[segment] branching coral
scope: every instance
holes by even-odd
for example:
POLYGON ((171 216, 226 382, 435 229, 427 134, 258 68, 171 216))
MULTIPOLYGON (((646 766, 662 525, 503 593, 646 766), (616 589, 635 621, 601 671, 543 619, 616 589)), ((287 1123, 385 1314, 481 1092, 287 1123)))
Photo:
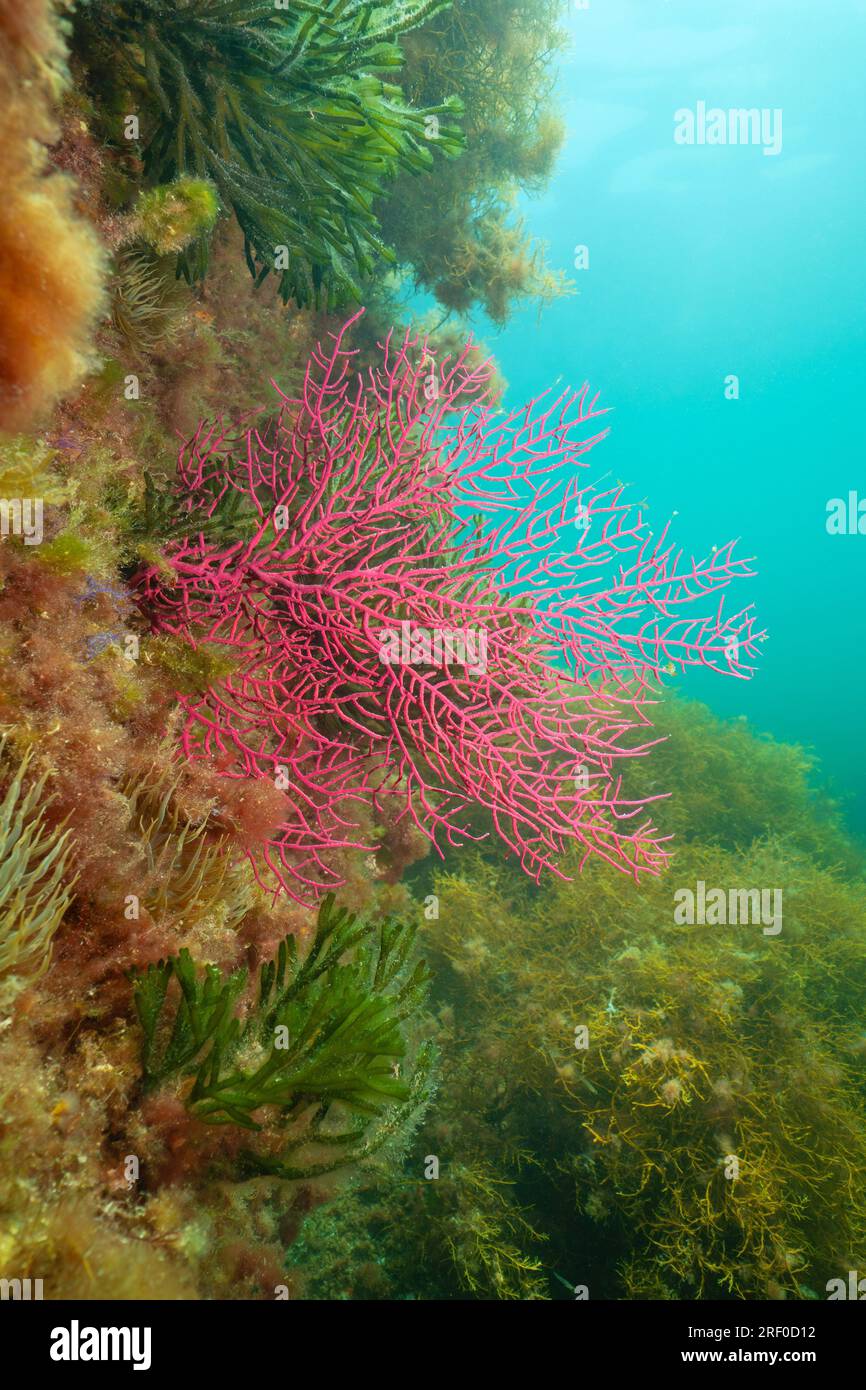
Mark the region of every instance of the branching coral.
POLYGON ((344 330, 310 362, 300 399, 283 398, 278 419, 242 430, 204 423, 180 457, 175 540, 164 552, 175 581, 158 565, 140 571, 136 590, 156 629, 226 648, 237 670, 202 698, 184 698, 183 750, 192 759, 213 759, 228 777, 269 778, 291 790, 291 814, 265 857, 284 890, 308 895, 335 881, 328 851, 357 844, 362 807, 410 820, 438 847, 465 837, 472 805, 485 807, 497 835, 536 877, 572 842, 632 873, 658 870, 664 856, 639 802, 623 796, 617 765, 650 747, 640 736, 662 672, 697 664, 745 678, 760 639, 749 608, 726 617, 720 591, 750 570, 729 543, 703 560, 684 561, 664 530, 654 535, 618 485, 607 490, 580 483, 583 455, 601 438, 599 405, 587 387, 501 415, 489 402, 490 371, 470 351, 438 363, 414 336, 385 346, 382 366, 356 377, 344 330), (205 534, 239 498, 245 513, 234 539, 219 543, 205 534))
MULTIPOLYGON (((398 89, 380 76, 398 70, 403 56, 394 40, 441 7, 445 0, 418 0, 408 5, 330 0, 325 5, 280 7, 257 0, 191 0, 97 0, 81 18, 84 57, 93 62, 105 50, 149 109, 142 117, 145 168, 148 178, 161 185, 188 173, 213 180, 224 206, 232 208, 244 233, 248 263, 257 280, 276 270, 283 298, 323 305, 352 293, 358 276, 370 272, 379 257, 390 255, 380 239, 372 206, 386 179, 399 170, 418 173, 432 166, 434 146, 453 155, 459 139, 447 121, 456 113, 450 101, 422 111, 407 107, 398 89)), ((199 277, 207 265, 207 241, 201 237, 180 261, 189 277, 199 277)))
POLYGON ((248 981, 245 969, 223 978, 214 966, 198 973, 188 951, 136 977, 136 1007, 145 1037, 143 1060, 145 1090, 150 1091, 177 1077, 195 1076, 184 1100, 192 1115, 209 1124, 238 1126, 259 1135, 259 1148, 240 1155, 245 1170, 287 1178, 319 1176, 367 1157, 406 1127, 423 1106, 429 1089, 430 1049, 422 1047, 406 1079, 399 1075, 407 1050, 402 1024, 420 1008, 426 988, 425 967, 407 965, 415 931, 397 923, 374 926, 335 906, 332 896, 321 904, 315 938, 306 956, 300 960, 294 938, 285 938, 275 960, 262 966, 258 999, 242 1023, 235 1009, 248 981), (179 990, 173 1010, 168 1004, 167 994, 173 979, 179 990))

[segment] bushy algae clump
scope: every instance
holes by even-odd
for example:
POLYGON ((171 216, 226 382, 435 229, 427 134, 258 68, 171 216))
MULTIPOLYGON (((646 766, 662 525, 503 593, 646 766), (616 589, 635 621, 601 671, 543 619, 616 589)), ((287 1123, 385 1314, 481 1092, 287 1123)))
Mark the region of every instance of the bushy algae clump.
POLYGON ((478 305, 498 324, 507 320, 515 306, 527 298, 541 306, 571 290, 564 274, 548 266, 545 247, 532 239, 514 209, 519 197, 536 195, 547 181, 565 133, 554 93, 557 54, 567 43, 564 21, 568 7, 562 0, 459 0, 402 37, 405 58, 400 83, 413 104, 425 105, 452 91, 460 98, 465 148, 457 160, 439 160, 423 180, 400 173, 378 205, 384 237, 395 249, 398 260, 410 267, 413 279, 449 310, 465 314, 478 305))
POLYGON ((132 224, 137 235, 160 256, 168 256, 182 251, 195 240, 207 235, 212 229, 219 211, 219 203, 215 187, 206 178, 182 177, 169 184, 163 184, 147 190, 140 195, 132 215, 132 224))
POLYGON ((862 1266, 866 1252, 866 1208, 859 1178, 866 1163, 866 1049, 861 1004, 866 975, 863 859, 804 779, 802 754, 718 721, 699 707, 673 700, 658 720, 677 734, 664 748, 672 799, 659 808, 663 824, 689 814, 689 833, 662 874, 635 887, 598 860, 578 875, 574 856, 564 862, 573 876, 530 887, 494 855, 466 851, 426 884, 425 948, 433 966, 442 1076, 437 1102, 402 1174, 359 1187, 313 1219, 294 1255, 320 1297, 361 1295, 370 1282, 367 1226, 377 1229, 375 1296, 522 1298, 585 1290, 590 1298, 825 1298, 828 1282, 862 1266), (673 893, 700 879, 725 886, 771 885, 783 892, 783 929, 772 936, 757 925, 677 925, 673 893), (764 773, 761 823, 718 818, 717 799, 738 805, 757 767, 764 773), (699 735, 705 765, 714 768, 714 796, 691 804, 693 738, 699 735), (333 1262, 321 1236, 328 1228, 340 1236, 333 1262), (396 1209, 401 1213, 401 1239, 387 1239, 396 1209), (438 1158, 438 1176, 428 1181, 431 1155, 438 1158))
POLYGON ((0 7, 0 172, 4 189, 0 212, 0 430, 24 430, 44 422, 58 398, 78 386, 94 362, 94 330, 102 310, 106 260, 97 236, 75 209, 73 182, 49 168, 46 147, 58 138, 55 105, 68 80, 65 43, 58 29, 51 0, 28 0, 25 16, 18 0, 4 0, 0 7))

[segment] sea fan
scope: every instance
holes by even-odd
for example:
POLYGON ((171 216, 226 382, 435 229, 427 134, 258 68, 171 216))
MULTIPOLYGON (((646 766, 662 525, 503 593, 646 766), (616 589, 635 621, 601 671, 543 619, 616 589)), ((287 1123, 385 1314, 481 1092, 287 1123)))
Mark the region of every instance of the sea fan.
POLYGON ((136 590, 156 629, 225 647, 236 662, 234 673, 202 698, 184 697, 186 756, 214 760, 227 776, 271 778, 288 791, 292 813, 265 858, 284 889, 307 896, 336 881, 329 852, 357 844, 363 817, 414 822, 437 848, 472 835, 471 807, 482 806, 498 835, 536 878, 573 842, 633 873, 658 870, 665 857, 641 805, 623 798, 617 762, 647 751, 645 706, 657 697, 663 671, 699 664, 745 678, 759 638, 749 608, 726 618, 719 592, 750 570, 729 545, 686 563, 663 530, 654 535, 617 486, 604 489, 581 483, 582 455, 598 442, 600 408, 587 387, 502 415, 487 399, 491 373, 470 351, 436 364, 426 343, 411 336, 385 346, 383 367, 356 377, 344 328, 311 362, 300 400, 283 399, 279 419, 241 431, 206 423, 181 454, 178 505, 187 533, 166 548, 170 570, 153 566, 137 575, 136 590), (241 494, 249 520, 233 541, 208 539, 204 529, 241 494))

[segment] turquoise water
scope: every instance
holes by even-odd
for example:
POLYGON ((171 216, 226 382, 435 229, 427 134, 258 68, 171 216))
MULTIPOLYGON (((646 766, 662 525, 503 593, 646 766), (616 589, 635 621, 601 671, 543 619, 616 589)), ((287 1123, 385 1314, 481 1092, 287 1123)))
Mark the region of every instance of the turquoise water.
POLYGON ((544 311, 519 313, 503 332, 478 324, 510 383, 509 402, 516 405, 561 375, 575 385, 588 378, 613 409, 611 437, 595 452, 596 467, 632 483, 660 523, 677 509, 676 537, 688 553, 704 556, 712 544, 742 536, 742 554, 756 556, 758 578, 733 586, 733 608, 754 600, 769 636, 757 676, 749 683, 693 672, 679 686, 726 716, 745 715, 760 730, 814 747, 855 828, 866 831, 866 536, 829 536, 826 529, 827 502, 855 490, 866 499, 866 422, 864 418, 866 201, 862 156, 866 135, 866 4, 855 0, 820 5, 802 0, 732 0, 722 10, 687 0, 594 0, 568 19, 574 45, 561 59, 560 91, 569 134, 548 192, 525 208, 531 230, 549 243, 550 265, 569 269, 580 293, 544 311), (706 107, 781 110, 782 151, 766 156, 761 145, 680 145, 674 139, 676 111, 706 107), (571 269, 580 244, 589 248, 589 270, 571 269), (725 399, 728 376, 740 377, 740 399, 725 399))

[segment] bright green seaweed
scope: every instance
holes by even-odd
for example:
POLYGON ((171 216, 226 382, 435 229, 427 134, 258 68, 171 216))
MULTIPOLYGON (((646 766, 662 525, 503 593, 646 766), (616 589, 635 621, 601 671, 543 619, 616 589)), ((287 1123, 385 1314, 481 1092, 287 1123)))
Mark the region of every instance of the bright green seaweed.
POLYGON ((247 1151, 244 1171, 263 1171, 283 1178, 320 1175, 371 1154, 416 1116, 428 1096, 433 1051, 427 1046, 420 1048, 405 1077, 400 1072, 408 1051, 403 1025, 422 1007, 428 979, 424 964, 410 965, 415 930, 395 921, 376 926, 336 907, 332 894, 320 906, 316 936, 307 954, 300 958, 292 935, 282 941, 276 958, 261 967, 258 999, 242 1019, 237 1010, 248 980, 244 968, 224 976, 212 965, 198 971, 188 950, 135 976, 135 1005, 144 1035, 142 1059, 145 1092, 152 1091, 176 1077, 194 1077, 184 1101, 194 1116, 210 1124, 234 1124, 253 1132, 263 1131, 266 1115, 274 1116, 278 1129, 290 1129, 312 1106, 315 1112, 299 1134, 283 1143, 279 1154, 247 1151), (291 1155, 315 1143, 333 1156, 300 1166, 291 1155), (179 993, 173 1005, 167 1000, 172 979, 179 993), (348 1114, 334 1123, 341 1106, 348 1114))

